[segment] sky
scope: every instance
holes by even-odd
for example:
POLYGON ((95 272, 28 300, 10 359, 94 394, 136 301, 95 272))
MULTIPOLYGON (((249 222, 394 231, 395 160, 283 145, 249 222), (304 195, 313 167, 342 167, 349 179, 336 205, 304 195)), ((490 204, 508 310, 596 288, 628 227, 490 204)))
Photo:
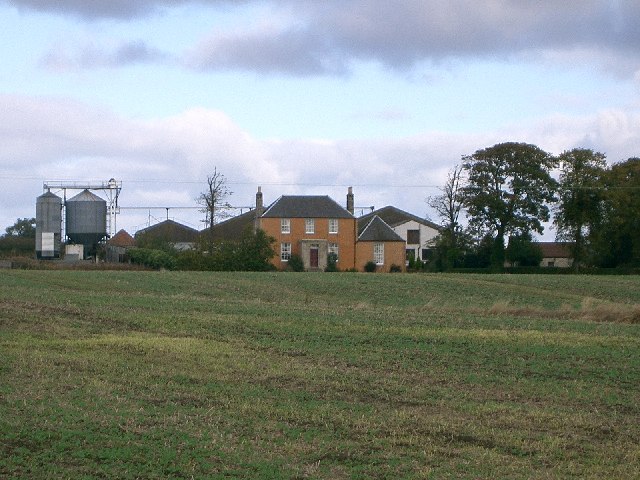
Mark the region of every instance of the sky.
MULTIPOLYGON (((397 0, 135 0, 0 0, 0 232, 18 218, 35 216, 35 203, 45 183, 99 184, 113 178, 122 182, 116 227, 132 232, 168 218, 201 229, 204 215, 197 210, 196 200, 214 169, 223 174, 232 193, 228 199, 238 214, 254 204, 257 187, 261 185, 266 205, 284 194, 327 195, 344 204, 348 186, 354 186, 356 213, 392 205, 419 216, 439 221, 424 199, 439 192, 449 170, 477 150, 507 141, 532 143, 555 155, 578 146, 605 153, 610 164, 640 155, 640 3, 636 0, 397 0)), ((553 240, 554 232, 548 226, 542 238, 553 240)))

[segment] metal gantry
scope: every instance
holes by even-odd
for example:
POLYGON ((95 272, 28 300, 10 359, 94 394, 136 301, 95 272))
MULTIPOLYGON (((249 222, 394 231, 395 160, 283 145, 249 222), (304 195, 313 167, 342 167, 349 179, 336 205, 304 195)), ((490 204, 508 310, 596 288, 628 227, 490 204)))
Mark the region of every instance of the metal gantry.
MULTIPOLYGON (((54 190, 63 191, 63 204, 66 205, 67 195, 67 190, 95 190, 104 191, 106 196, 107 210, 107 229, 109 237, 113 237, 117 232, 117 215, 121 212, 118 204, 118 200, 122 187, 122 181, 118 181, 112 178, 106 182, 94 183, 88 183, 72 181, 45 181, 43 184, 43 192, 54 190)), ((65 224, 64 215, 62 221, 63 227, 65 224)))

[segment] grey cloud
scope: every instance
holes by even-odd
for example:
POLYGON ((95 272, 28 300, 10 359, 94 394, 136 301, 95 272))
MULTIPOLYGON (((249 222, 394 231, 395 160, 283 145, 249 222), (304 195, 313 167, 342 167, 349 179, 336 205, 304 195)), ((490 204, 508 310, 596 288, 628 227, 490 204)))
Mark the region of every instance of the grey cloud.
POLYGON ((189 65, 204 69, 233 69, 278 72, 296 75, 345 73, 353 61, 375 61, 393 69, 406 70, 420 62, 472 57, 495 57, 507 59, 516 54, 549 58, 549 52, 591 51, 600 58, 613 55, 626 56, 626 63, 640 65, 640 3, 629 0, 588 0, 557 2, 502 0, 460 0, 444 4, 438 0, 406 0, 402 2, 344 0, 306 1, 283 0, 277 4, 293 19, 289 28, 259 32, 249 29, 226 36, 220 35, 203 42, 190 56, 189 65))
MULTIPOLYGON (((31 10, 62 15, 73 15, 87 19, 112 19, 129 20, 154 14, 164 9, 190 4, 230 4, 234 0, 0 0, 1 3, 13 5, 20 9, 31 10)), ((239 0, 233 2, 239 4, 239 0)))
POLYGON ((49 70, 58 71, 65 71, 81 69, 111 68, 146 63, 161 63, 171 60, 169 55, 155 48, 151 47, 141 40, 137 40, 122 43, 109 50, 92 44, 81 47, 71 54, 63 47, 55 48, 46 53, 41 60, 41 65, 49 70))
POLYGON ((200 70, 232 69, 305 76, 345 74, 354 61, 373 61, 395 70, 406 70, 423 61, 434 62, 455 58, 478 57, 510 58, 514 55, 547 58, 563 53, 570 57, 572 51, 593 52, 597 61, 608 56, 619 59, 613 69, 635 73, 640 65, 640 3, 636 0, 565 0, 561 2, 542 2, 538 0, 451 0, 405 0, 398 2, 382 0, 161 0, 0 0, 15 7, 65 15, 74 15, 89 19, 109 18, 123 20, 133 20, 185 5, 233 8, 240 3, 263 4, 292 22, 283 28, 257 32, 251 26, 228 34, 219 34, 201 42, 194 51, 188 53, 185 62, 189 67, 200 70), (622 62, 635 66, 623 68, 622 62))
POLYGON ((346 60, 331 45, 329 39, 316 37, 314 33, 298 28, 292 28, 284 31, 264 30, 249 32, 242 34, 223 34, 213 36, 203 41, 187 57, 186 64, 190 67, 203 71, 210 70, 227 69, 252 70, 264 73, 285 73, 303 76, 322 74, 341 74, 347 70, 346 60))

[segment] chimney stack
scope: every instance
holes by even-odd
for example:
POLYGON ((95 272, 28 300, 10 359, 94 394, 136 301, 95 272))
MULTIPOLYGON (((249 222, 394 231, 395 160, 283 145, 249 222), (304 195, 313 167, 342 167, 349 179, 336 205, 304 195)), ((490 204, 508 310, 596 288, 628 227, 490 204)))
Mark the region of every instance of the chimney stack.
POLYGON ((352 187, 348 187, 347 202, 347 206, 346 208, 353 216, 354 212, 354 198, 353 189, 352 187))
POLYGON ((258 189, 256 195, 255 215, 254 226, 254 231, 257 231, 260 227, 260 218, 264 212, 263 195, 261 191, 261 186, 258 186, 258 189))

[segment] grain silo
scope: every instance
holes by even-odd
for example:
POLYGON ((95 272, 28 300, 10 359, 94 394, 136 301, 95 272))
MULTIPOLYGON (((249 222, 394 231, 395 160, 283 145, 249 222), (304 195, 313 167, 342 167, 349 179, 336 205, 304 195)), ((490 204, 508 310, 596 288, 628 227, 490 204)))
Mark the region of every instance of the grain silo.
POLYGON ((61 231, 62 225, 62 199, 51 192, 47 192, 37 198, 36 205, 36 258, 59 258, 60 254, 61 231))
POLYGON ((106 201, 86 189, 66 202, 66 235, 70 242, 76 244, 82 244, 84 247, 84 251, 90 254, 94 253, 97 244, 106 237, 107 233, 106 219, 107 213, 106 201))

